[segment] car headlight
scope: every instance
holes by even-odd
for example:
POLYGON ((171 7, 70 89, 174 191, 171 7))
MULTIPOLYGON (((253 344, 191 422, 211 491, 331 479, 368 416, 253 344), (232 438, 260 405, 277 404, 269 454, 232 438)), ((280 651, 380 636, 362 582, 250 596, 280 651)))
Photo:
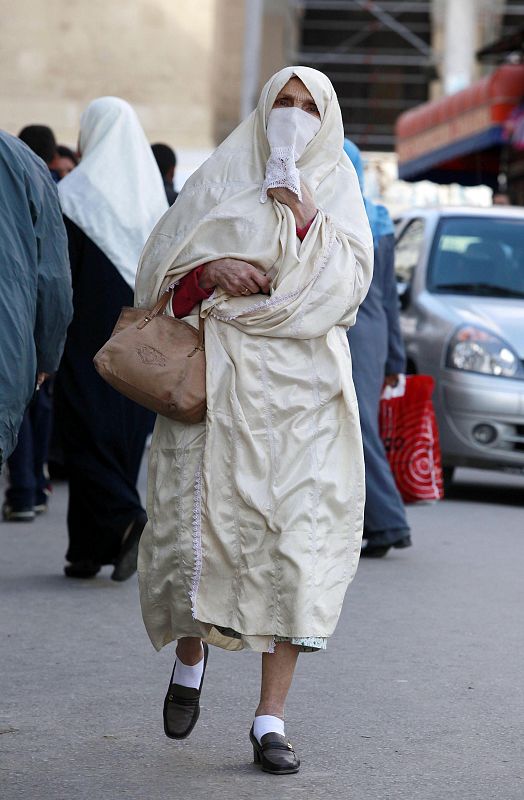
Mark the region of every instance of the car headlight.
POLYGON ((524 372, 517 355, 505 341, 485 330, 471 326, 465 326, 458 329, 450 342, 447 353, 446 366, 456 369, 497 376, 524 378, 524 372))

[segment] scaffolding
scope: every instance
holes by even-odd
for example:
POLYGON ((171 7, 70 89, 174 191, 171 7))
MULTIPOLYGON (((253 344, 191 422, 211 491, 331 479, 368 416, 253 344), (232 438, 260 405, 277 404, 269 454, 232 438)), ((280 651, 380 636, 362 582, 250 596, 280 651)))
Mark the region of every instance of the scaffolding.
POLYGON ((297 0, 294 5, 302 10, 302 29, 301 42, 296 61, 322 70, 330 77, 338 94, 346 133, 362 150, 394 151, 394 123, 399 114, 426 101, 429 96, 429 85, 436 75, 431 43, 431 0, 413 2, 407 0, 297 0))
MULTIPOLYGON (((313 66, 325 72, 334 84, 340 101, 346 134, 365 150, 394 151, 394 121, 400 114, 429 100, 431 83, 446 78, 446 55, 440 35, 435 41, 435 12, 446 13, 447 0, 304 0, 290 0, 301 16, 300 46, 294 62, 313 66), (438 52, 431 48, 435 42, 438 52)), ((524 15, 524 0, 476 0, 478 19, 490 16, 494 25, 487 30, 469 31, 471 37, 511 36, 522 26, 524 15)), ((457 55, 457 48, 454 44, 447 56, 457 55)), ((475 47, 473 42, 470 47, 472 60, 475 47)), ((471 75, 464 77, 466 83, 474 79, 471 75)), ((451 0, 458 4, 463 0, 451 0)))

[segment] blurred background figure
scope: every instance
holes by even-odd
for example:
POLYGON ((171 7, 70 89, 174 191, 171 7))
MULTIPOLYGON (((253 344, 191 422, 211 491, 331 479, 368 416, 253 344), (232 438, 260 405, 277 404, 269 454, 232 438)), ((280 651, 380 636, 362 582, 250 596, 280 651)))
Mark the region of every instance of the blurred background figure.
POLYGON ((55 413, 69 487, 68 524, 69 543, 65 573, 68 577, 93 578, 104 564, 114 564, 113 580, 124 580, 135 572, 138 542, 147 518, 135 487, 146 437, 151 425, 151 413, 123 397, 100 378, 92 363, 93 357, 110 336, 122 306, 133 305, 134 281, 140 253, 151 230, 168 207, 161 177, 142 128, 132 107, 120 98, 104 97, 91 102, 81 117, 79 142, 80 164, 59 183, 59 193, 68 234, 75 309, 56 383, 55 413))
POLYGON ((348 331, 353 365, 353 377, 359 406, 366 473, 366 496, 364 526, 364 537, 368 544, 362 551, 363 557, 383 557, 391 547, 403 548, 411 546, 410 530, 406 518, 404 504, 394 481, 379 432, 378 423, 380 397, 385 384, 394 386, 405 371, 406 361, 399 323, 399 308, 394 268, 394 227, 385 207, 372 203, 364 194, 364 172, 360 151, 349 139, 344 140, 344 149, 355 167, 363 194, 374 243, 374 272, 369 292, 358 310, 356 325, 348 331))
POLYGON ((56 149, 58 156, 56 167, 56 171, 61 179, 71 172, 79 162, 78 158, 75 152, 67 146, 58 144, 56 149))
MULTIPOLYGON (((3 507, 3 517, 5 521, 32 521, 36 514, 46 511, 51 488, 47 466, 48 453, 52 424, 52 378, 44 382, 25 413, 19 432, 18 443, 8 462, 9 470, 9 483, 3 507)), ((55 183, 60 179, 60 159, 53 131, 49 127, 42 125, 28 125, 20 131, 19 138, 45 162, 55 183)))
MULTIPOLYGON (((47 455, 47 465, 45 472, 49 479, 47 483, 47 496, 50 496, 49 491, 52 487, 53 481, 65 478, 65 473, 63 465, 63 457, 57 435, 57 427, 53 420, 51 427, 51 434, 48 446, 47 455)), ((58 157, 55 163, 56 183, 68 174, 78 165, 79 161, 77 154, 70 148, 64 145, 58 144, 56 146, 58 157)), ((49 393, 53 394, 53 386, 54 378, 45 384, 49 393)), ((51 412, 54 417, 54 409, 51 412)))
MULTIPOLYGON (((0 130, 0 293, 0 336, 2 343, 0 354, 0 465, 13 451, 25 411, 37 386, 41 386, 46 377, 57 369, 72 311, 70 274, 68 264, 67 241, 55 187, 47 168, 22 142, 0 130)), ((11 481, 3 508, 4 519, 32 519, 39 499, 36 479, 38 470, 34 467, 40 455, 33 450, 27 459, 21 459, 22 474, 16 475, 17 463, 10 461, 11 481)), ((32 422, 32 414, 25 416, 23 424, 32 422)), ((28 449, 33 445, 30 435, 26 440, 28 449)))
POLYGON ((156 143, 151 146, 152 151, 161 174, 164 185, 166 195, 169 206, 173 205, 178 195, 174 187, 174 182, 175 170, 177 161, 175 151, 167 145, 162 143, 156 143))
POLYGON ((501 192, 493 192, 492 205, 511 205, 511 201, 507 193, 501 192))
POLYGON ((58 170, 59 158, 55 136, 51 128, 44 125, 30 125, 24 127, 19 134, 19 138, 35 153, 45 162, 51 172, 53 178, 57 183, 60 178, 58 170))
POLYGON ((53 402, 52 397, 52 379, 45 379, 26 410, 19 430, 17 446, 8 460, 8 487, 5 493, 5 499, 2 509, 3 521, 18 522, 34 521, 35 516, 46 511, 51 493, 51 483, 47 467, 48 453, 51 434, 53 402))

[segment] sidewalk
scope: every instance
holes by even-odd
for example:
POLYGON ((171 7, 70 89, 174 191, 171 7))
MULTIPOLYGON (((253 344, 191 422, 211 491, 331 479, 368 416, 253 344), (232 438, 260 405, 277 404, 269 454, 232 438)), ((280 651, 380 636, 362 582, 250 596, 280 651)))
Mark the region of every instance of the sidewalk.
POLYGON ((345 603, 339 626, 326 653, 302 655, 288 707, 287 732, 304 764, 298 775, 277 778, 255 770, 247 736, 257 699, 259 658, 251 653, 230 654, 214 649, 210 654, 200 720, 190 740, 174 743, 163 736, 161 710, 173 660, 173 646, 156 655, 148 641, 140 617, 136 578, 120 585, 109 581, 109 567, 94 581, 67 580, 61 575, 66 542, 65 518, 66 488, 58 484, 49 513, 32 524, 0 524, 0 614, 2 697, 0 716, 0 796, 5 800, 208 800, 266 798, 393 800, 522 800, 524 770, 521 743, 523 712, 523 587, 524 539, 522 481, 514 478, 515 488, 506 492, 506 505, 491 503, 489 491, 465 486, 456 491, 457 498, 433 507, 410 508, 415 546, 376 562, 363 562, 345 603))

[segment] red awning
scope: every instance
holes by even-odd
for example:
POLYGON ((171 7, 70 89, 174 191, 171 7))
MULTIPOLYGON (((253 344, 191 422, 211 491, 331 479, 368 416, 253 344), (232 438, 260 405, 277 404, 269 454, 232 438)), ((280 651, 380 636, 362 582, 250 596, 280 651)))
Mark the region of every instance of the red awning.
POLYGON ((495 186, 498 172, 501 146, 504 142, 504 125, 510 115, 524 98, 524 65, 503 65, 488 76, 462 91, 434 102, 424 104, 403 114, 398 118, 396 127, 397 151, 399 163, 399 177, 406 180, 433 180, 444 183, 457 182, 469 185, 484 183, 495 186))

